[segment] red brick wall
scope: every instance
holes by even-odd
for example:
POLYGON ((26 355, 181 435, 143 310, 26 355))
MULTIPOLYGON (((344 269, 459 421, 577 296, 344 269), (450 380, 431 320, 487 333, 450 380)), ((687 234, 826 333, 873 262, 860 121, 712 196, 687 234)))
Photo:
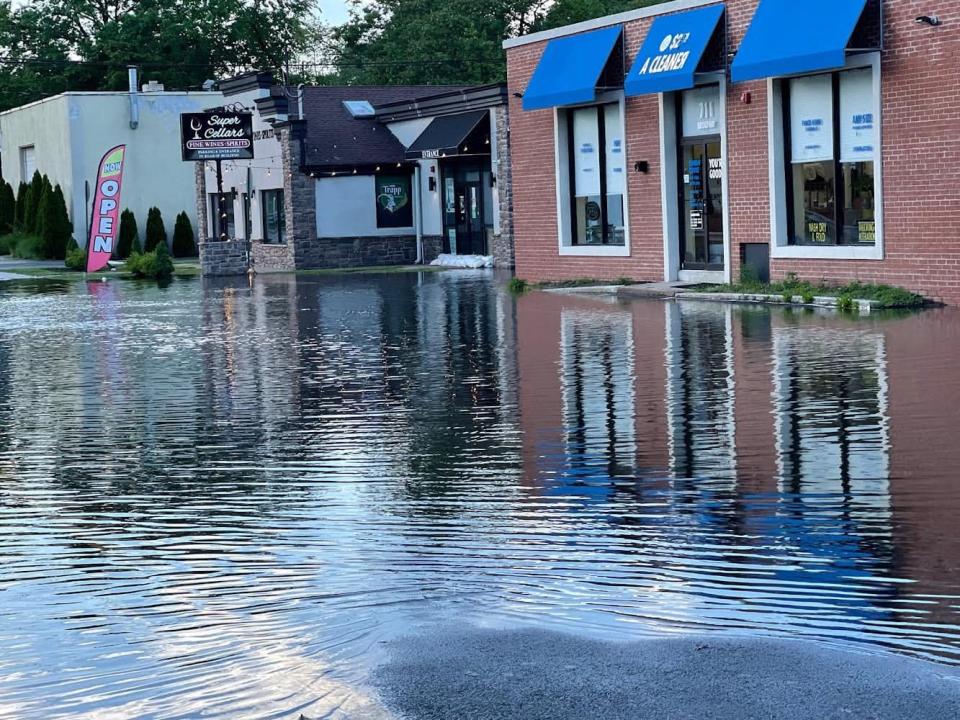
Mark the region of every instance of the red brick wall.
MULTIPOLYGON (((956 141, 960 136, 960 4, 955 0, 885 0, 885 50, 882 57, 882 143, 885 259, 878 261, 824 260, 771 260, 774 278, 793 272, 803 278, 841 282, 854 279, 899 285, 960 305, 960 163, 957 159, 956 141), (938 29, 915 23, 916 16, 937 14, 944 23, 938 29)), ((561 257, 558 253, 553 110, 524 112, 513 92, 523 92, 546 43, 542 41, 507 50, 512 135, 517 275, 532 280, 590 277, 609 279, 625 276, 641 280, 663 280, 663 255, 658 102, 654 96, 627 99, 626 108, 628 189, 631 256, 620 258, 561 257), (651 171, 645 176, 632 170, 636 160, 648 160, 651 171)), ((738 268, 741 244, 770 241, 766 81, 727 85, 727 154, 732 266, 738 268), (751 92, 751 104, 741 103, 742 92, 751 92)), ((731 54, 740 44, 758 0, 727 0, 728 44, 731 54)), ((626 61, 634 59, 651 21, 647 19, 626 24, 626 61)))

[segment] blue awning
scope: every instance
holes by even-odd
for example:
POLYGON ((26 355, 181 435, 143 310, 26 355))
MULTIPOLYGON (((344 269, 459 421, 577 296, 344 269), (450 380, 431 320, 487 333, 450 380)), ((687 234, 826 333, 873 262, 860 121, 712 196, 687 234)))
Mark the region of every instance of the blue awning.
POLYGON ((585 33, 556 38, 549 41, 523 95, 523 110, 533 110, 594 101, 596 97, 597 83, 622 33, 622 27, 618 25, 585 33))
POLYGON ((847 47, 868 0, 761 0, 732 64, 731 77, 734 82, 842 68, 845 64, 847 47))
POLYGON ((703 55, 713 36, 726 8, 722 3, 684 12, 661 16, 655 19, 626 78, 624 87, 626 95, 638 95, 679 90, 695 87, 694 77, 703 55))

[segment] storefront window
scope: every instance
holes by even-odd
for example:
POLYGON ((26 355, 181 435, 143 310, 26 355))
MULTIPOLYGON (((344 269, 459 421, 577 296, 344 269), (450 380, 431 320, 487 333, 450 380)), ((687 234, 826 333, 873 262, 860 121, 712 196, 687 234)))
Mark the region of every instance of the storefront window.
POLYGON ((567 129, 570 166, 572 245, 625 245, 624 202, 624 156, 619 103, 568 110, 567 129))
POLYGON ((220 195, 215 193, 210 195, 210 211, 212 234, 213 238, 222 239, 235 238, 236 234, 234 210, 234 199, 232 193, 224 193, 220 195))
POLYGON ((283 190, 262 191, 263 240, 267 243, 275 243, 280 244, 286 242, 285 229, 284 198, 283 190))
POLYGON ((792 79, 787 83, 785 117, 789 142, 785 143, 791 168, 788 175, 791 187, 787 197, 791 219, 790 243, 797 245, 873 245, 875 241, 875 198, 874 159, 876 151, 872 69, 865 68, 836 73, 792 79))

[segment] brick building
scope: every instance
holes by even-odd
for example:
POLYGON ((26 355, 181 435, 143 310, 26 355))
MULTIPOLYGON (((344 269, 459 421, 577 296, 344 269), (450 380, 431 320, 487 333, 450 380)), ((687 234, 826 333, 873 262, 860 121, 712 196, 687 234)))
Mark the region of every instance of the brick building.
POLYGON ((254 159, 222 162, 220 196, 215 163, 197 163, 196 174, 201 263, 206 276, 305 269, 428 263, 441 253, 493 256, 498 266, 513 267, 506 88, 503 84, 468 88, 424 86, 285 86, 276 84, 269 73, 250 73, 219 83, 225 105, 252 112, 254 159))
POLYGON ((723 281, 737 279, 744 264, 775 279, 793 273, 810 280, 882 282, 903 286, 951 303, 960 303, 960 169, 949 148, 960 124, 960 65, 953 60, 960 51, 960 5, 952 0, 728 0, 677 0, 506 41, 513 161, 516 273, 528 280, 629 277, 639 280, 723 281))

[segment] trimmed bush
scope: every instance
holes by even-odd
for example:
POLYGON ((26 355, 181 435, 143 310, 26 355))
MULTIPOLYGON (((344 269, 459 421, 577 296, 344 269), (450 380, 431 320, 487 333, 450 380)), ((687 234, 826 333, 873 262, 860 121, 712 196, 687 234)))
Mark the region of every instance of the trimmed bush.
POLYGON ((141 250, 139 240, 136 220, 134 214, 129 209, 125 209, 121 212, 117 244, 114 250, 113 258, 119 260, 127 260, 135 249, 138 254, 141 250))
POLYGON ((44 250, 41 239, 39 237, 22 233, 14 233, 8 237, 10 244, 11 254, 15 257, 23 259, 29 259, 40 260, 45 259, 44 250))
POLYGON ((75 271, 86 271, 87 254, 85 249, 80 248, 72 237, 68 243, 65 255, 65 268, 75 271))
POLYGON ((9 234, 0 236, 0 256, 9 255, 11 254, 12 244, 11 239, 13 236, 9 234))
POLYGON ((24 213, 26 205, 26 198, 28 190, 28 185, 22 182, 18 186, 15 202, 14 225, 16 230, 22 228, 24 223, 24 213))
POLYGON ((15 206, 16 202, 13 189, 11 185, 4 181, 0 181, 0 235, 6 235, 13 231, 15 218, 15 206))
POLYGON ((28 188, 26 207, 24 213, 24 225, 23 229, 27 234, 37 235, 39 231, 40 221, 40 206, 45 188, 49 185, 49 181, 46 176, 42 176, 36 170, 28 188))
POLYGON ((145 236, 145 249, 147 253, 151 252, 161 244, 167 246, 167 238, 165 229, 160 210, 156 207, 151 207, 148 212, 145 236))
POLYGON ((124 266, 126 270, 137 277, 161 280, 168 280, 173 276, 174 268, 173 263, 165 243, 160 243, 153 252, 140 253, 135 251, 131 253, 124 266))
POLYGON ((196 245, 193 230, 188 216, 186 212, 181 212, 176 218, 172 242, 173 256, 179 258, 196 256, 196 245))

